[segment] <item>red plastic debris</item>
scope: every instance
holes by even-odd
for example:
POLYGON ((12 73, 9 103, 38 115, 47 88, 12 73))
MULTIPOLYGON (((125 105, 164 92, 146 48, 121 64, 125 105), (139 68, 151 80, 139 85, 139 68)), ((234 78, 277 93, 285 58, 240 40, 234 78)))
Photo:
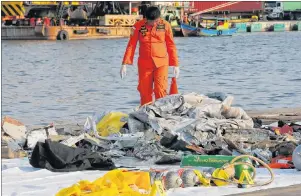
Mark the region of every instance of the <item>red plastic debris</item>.
POLYGON ((281 135, 287 134, 292 135, 293 133, 293 128, 288 125, 284 125, 283 127, 273 127, 272 129, 276 134, 281 135))
POLYGON ((292 162, 292 156, 287 156, 289 157, 283 156, 278 156, 274 158, 272 158, 272 160, 270 164, 268 164, 270 168, 277 169, 293 169, 294 167, 293 163, 292 162))

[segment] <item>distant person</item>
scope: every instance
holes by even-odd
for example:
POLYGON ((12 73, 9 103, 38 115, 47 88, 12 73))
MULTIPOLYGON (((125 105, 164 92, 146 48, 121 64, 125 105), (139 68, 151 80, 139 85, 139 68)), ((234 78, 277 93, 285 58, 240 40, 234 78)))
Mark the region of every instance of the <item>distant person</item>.
POLYGON ((189 24, 189 20, 188 15, 189 14, 185 13, 183 18, 183 22, 186 24, 189 24))
POLYGON ((166 15, 165 20, 169 22, 170 22, 170 16, 168 15, 166 15))
POLYGON ((50 19, 48 17, 44 17, 43 24, 46 26, 50 26, 51 24, 50 23, 50 19))
POLYGON ((56 26, 55 18, 53 16, 50 21, 50 25, 52 26, 56 26))
POLYGON ((176 15, 176 20, 179 26, 181 23, 181 21, 179 17, 177 16, 176 15))
POLYGON ((178 78, 179 72, 177 50, 174 42, 172 29, 170 24, 166 21, 160 18, 160 10, 156 7, 149 7, 146 11, 146 18, 139 21, 134 24, 124 56, 120 72, 122 78, 124 78, 126 74, 126 69, 127 65, 132 65, 136 47, 138 40, 140 46, 139 50, 138 67, 139 83, 137 88, 140 93, 140 102, 141 106, 153 102, 153 91, 156 99, 157 99, 167 96, 168 80, 168 66, 174 66, 174 73, 178 78))
POLYGON ((34 27, 36 25, 35 18, 33 17, 31 18, 30 19, 30 26, 34 27))
POLYGON ((196 23, 194 19, 191 19, 190 24, 190 26, 196 27, 196 23))

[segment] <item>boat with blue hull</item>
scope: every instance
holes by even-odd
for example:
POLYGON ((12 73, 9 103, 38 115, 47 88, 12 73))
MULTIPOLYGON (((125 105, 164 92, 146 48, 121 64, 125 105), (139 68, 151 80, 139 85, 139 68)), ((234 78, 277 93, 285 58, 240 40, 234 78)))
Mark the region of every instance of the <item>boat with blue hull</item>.
POLYGON ((180 28, 181 26, 182 33, 184 37, 189 37, 198 36, 199 28, 195 27, 182 23, 181 22, 180 28))
POLYGON ((214 29, 210 29, 202 28, 201 30, 200 28, 199 36, 231 36, 237 32, 237 29, 236 28, 226 29, 218 30, 214 29))
POLYGON ((229 19, 225 18, 200 18, 204 21, 206 21, 205 26, 204 28, 201 24, 200 26, 202 27, 195 27, 187 24, 181 23, 181 29, 184 36, 184 37, 199 36, 231 36, 237 32, 237 28, 229 28, 229 19), (215 23, 213 24, 209 23, 209 26, 207 22, 208 20, 215 21, 215 23))

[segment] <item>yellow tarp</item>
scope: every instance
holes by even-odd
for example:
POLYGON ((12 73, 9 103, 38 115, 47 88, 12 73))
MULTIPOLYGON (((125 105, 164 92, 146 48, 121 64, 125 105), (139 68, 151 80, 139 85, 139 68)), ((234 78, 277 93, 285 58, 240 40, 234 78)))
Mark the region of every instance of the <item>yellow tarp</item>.
POLYGON ((120 112, 111 112, 106 115, 97 123, 96 127, 97 131, 100 136, 106 137, 112 134, 117 133, 120 131, 120 130, 125 124, 128 117, 128 115, 124 113, 120 112))
POLYGON ((149 194, 144 194, 139 192, 139 190, 143 190, 149 192, 151 191, 150 177, 148 172, 134 171, 126 171, 117 169, 111 171, 107 173, 102 177, 97 179, 93 182, 83 180, 72 186, 61 190, 55 196, 144 196, 149 194))

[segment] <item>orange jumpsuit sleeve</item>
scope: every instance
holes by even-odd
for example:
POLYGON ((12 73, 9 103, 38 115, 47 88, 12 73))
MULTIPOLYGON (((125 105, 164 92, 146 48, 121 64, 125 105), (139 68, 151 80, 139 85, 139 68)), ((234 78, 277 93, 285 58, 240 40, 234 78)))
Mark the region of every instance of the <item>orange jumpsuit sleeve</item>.
POLYGON ((137 22, 132 28, 132 30, 130 38, 126 49, 122 63, 123 64, 132 65, 133 63, 134 56, 137 43, 137 42, 139 38, 139 26, 137 22))
POLYGON ((169 58, 169 66, 178 66, 179 62, 178 63, 178 58, 176 46, 174 42, 173 34, 171 26, 167 21, 165 24, 167 26, 165 36, 166 45, 169 58))

